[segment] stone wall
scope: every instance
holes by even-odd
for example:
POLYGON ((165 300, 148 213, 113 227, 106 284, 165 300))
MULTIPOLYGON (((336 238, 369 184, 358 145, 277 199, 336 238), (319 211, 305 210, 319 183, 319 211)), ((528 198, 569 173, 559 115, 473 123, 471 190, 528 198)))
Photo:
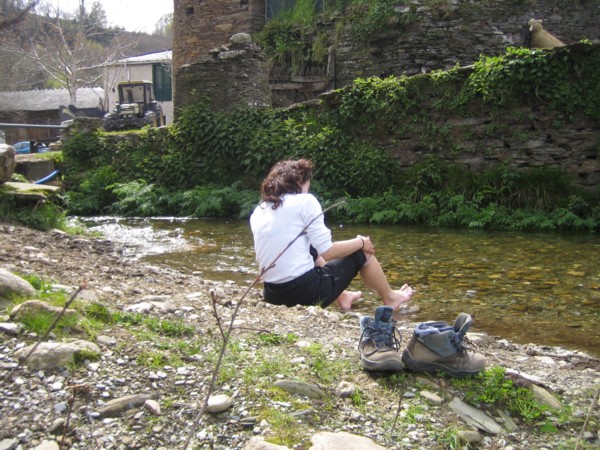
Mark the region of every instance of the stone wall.
POLYGON ((497 0, 482 2, 474 2, 467 0, 449 0, 445 7, 421 0, 413 3, 417 8, 397 8, 397 23, 390 32, 362 44, 354 42, 347 28, 342 39, 336 46, 336 87, 349 85, 356 77, 400 75, 410 75, 429 72, 436 69, 448 69, 456 65, 467 66, 479 59, 480 55, 493 56, 503 53, 508 46, 524 46, 523 33, 530 18, 542 19, 544 28, 567 44, 584 39, 595 41, 600 40, 600 3, 595 0, 573 2, 562 0, 543 0, 532 2, 497 0))
MULTIPOLYGON (((426 75, 415 75, 408 81, 416 84, 415 92, 420 92, 417 106, 410 107, 400 119, 390 115, 366 119, 374 125, 374 131, 366 131, 350 124, 348 132, 380 148, 384 148, 405 168, 425 161, 431 154, 444 161, 457 164, 479 173, 494 167, 507 167, 515 170, 530 169, 542 167, 559 171, 570 175, 573 184, 595 192, 600 186, 600 123, 581 110, 575 111, 567 115, 552 109, 542 100, 534 96, 519 99, 510 106, 492 105, 478 102, 464 107, 459 113, 450 109, 443 108, 443 95, 437 96, 433 88, 429 89, 430 77, 426 75)), ((591 45, 573 44, 555 50, 557 59, 567 55, 575 62, 579 56, 600 54, 600 43, 591 45)), ((321 95, 328 108, 336 108, 342 95, 351 86, 321 95)), ((466 80, 473 69, 465 66, 455 75, 466 80)))
MULTIPOLYGON (((465 0, 449 0, 445 3, 414 0, 410 6, 398 6, 395 23, 389 31, 366 42, 355 42, 348 27, 337 33, 333 20, 317 24, 319 31, 327 33, 330 49, 329 60, 313 72, 325 74, 322 78, 293 73, 290 68, 270 66, 257 47, 242 51, 226 48, 209 52, 210 48, 222 46, 232 34, 242 31, 254 32, 260 29, 265 6, 250 0, 245 4, 219 0, 205 1, 175 0, 174 66, 176 73, 175 106, 180 107, 197 101, 201 95, 211 97, 215 110, 228 111, 241 103, 248 105, 285 107, 297 101, 315 97, 324 91, 350 85, 356 77, 422 74, 435 70, 470 65, 482 55, 492 56, 502 54, 508 46, 524 46, 524 31, 530 18, 542 19, 544 28, 567 44, 584 39, 600 42, 600 3, 596 0, 545 0, 531 1, 491 0, 484 2, 465 0)), ((475 170, 480 170, 493 165, 506 164, 514 168, 542 166, 560 169, 572 174, 576 184, 589 188, 600 187, 600 126, 597 122, 581 119, 556 128, 553 114, 540 107, 521 111, 523 120, 511 119, 516 113, 500 118, 485 114, 467 119, 438 118, 441 123, 446 123, 457 140, 454 151, 424 146, 416 135, 388 142, 383 135, 380 143, 404 166, 409 166, 434 153, 475 170), (512 130, 504 135, 490 136, 489 129, 494 127, 512 130)))
MULTIPOLYGON (((174 97, 177 97, 178 70, 185 66, 196 63, 207 58, 210 50, 228 43, 230 38, 237 33, 253 33, 259 31, 264 24, 265 11, 264 0, 174 0, 173 68, 175 73, 174 82, 174 97)), ((181 106, 175 102, 175 107, 181 106)), ((183 97, 186 93, 178 97, 183 97)))
MULTIPOLYGON (((534 2, 511 0, 491 0, 484 2, 474 2, 470 0, 450 0, 439 2, 416 0, 409 3, 399 0, 390 30, 365 42, 357 42, 347 24, 340 33, 334 20, 317 21, 316 30, 327 35, 330 56, 321 67, 302 68, 294 73, 287 67, 270 66, 269 70, 273 107, 286 107, 296 102, 314 98, 322 92, 351 84, 356 77, 410 75, 472 64, 482 55, 492 56, 503 53, 508 46, 524 46, 523 35, 530 18, 542 19, 544 28, 567 44, 584 39, 595 41, 600 40, 600 3, 596 0, 582 0, 575 2, 564 0, 539 0, 534 2), (321 73, 321 77, 305 76, 308 70, 310 75, 321 73)), ((181 67, 207 60, 210 50, 227 43, 232 35, 242 32, 253 34, 261 30, 264 24, 264 1, 244 0, 236 2, 229 0, 175 0, 173 59, 175 74, 175 98, 185 99, 188 92, 177 86, 181 67)), ((306 39, 316 38, 316 33, 306 33, 306 39)), ((175 107, 185 106, 176 102, 175 107)))
POLYGON ((230 44, 212 52, 211 56, 195 63, 184 66, 178 71, 178 82, 179 88, 174 99, 175 104, 181 105, 199 103, 205 98, 209 99, 212 110, 231 113, 237 106, 265 107, 270 106, 271 102, 266 58, 257 46, 253 44, 249 34, 242 33, 232 36, 230 44))
POLYGON ((509 114, 500 117, 485 114, 476 117, 448 119, 440 123, 448 126, 448 134, 453 140, 445 144, 454 148, 424 146, 418 138, 418 134, 401 139, 381 143, 397 160, 401 166, 407 167, 422 161, 429 155, 434 154, 449 162, 458 164, 477 172, 494 167, 503 166, 518 170, 540 167, 559 170, 570 175, 573 183, 587 189, 594 190, 600 187, 600 124, 590 119, 580 118, 564 125, 558 126, 562 121, 556 113, 537 107, 524 107, 511 110, 509 114), (499 130, 495 135, 490 129, 499 130))

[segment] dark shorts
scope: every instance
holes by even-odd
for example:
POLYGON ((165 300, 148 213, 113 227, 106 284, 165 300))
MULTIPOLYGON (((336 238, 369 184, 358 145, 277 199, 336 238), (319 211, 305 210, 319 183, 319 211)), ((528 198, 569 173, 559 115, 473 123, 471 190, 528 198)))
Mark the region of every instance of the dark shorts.
POLYGON ((364 251, 360 250, 346 257, 329 261, 325 266, 312 269, 295 279, 284 283, 264 283, 264 298, 268 303, 288 306, 303 305, 307 306, 316 305, 327 308, 349 285, 356 276, 366 261, 364 251))

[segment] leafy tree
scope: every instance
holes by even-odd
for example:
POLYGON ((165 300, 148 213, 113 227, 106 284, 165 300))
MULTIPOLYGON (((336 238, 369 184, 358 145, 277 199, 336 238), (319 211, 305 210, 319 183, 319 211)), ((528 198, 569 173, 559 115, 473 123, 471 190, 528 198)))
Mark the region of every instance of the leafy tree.
POLYGON ((153 34, 158 36, 173 37, 173 13, 169 13, 162 16, 157 22, 155 26, 155 30, 153 34))

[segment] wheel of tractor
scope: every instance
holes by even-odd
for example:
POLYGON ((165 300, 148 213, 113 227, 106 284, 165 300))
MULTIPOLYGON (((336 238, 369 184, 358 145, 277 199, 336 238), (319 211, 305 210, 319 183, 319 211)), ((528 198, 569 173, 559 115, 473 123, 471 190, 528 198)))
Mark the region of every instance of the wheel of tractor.
POLYGON ((103 126, 106 131, 112 131, 117 129, 118 128, 117 124, 117 120, 114 116, 109 116, 104 119, 104 121, 103 126))
POLYGON ((157 127, 157 119, 156 115, 153 111, 149 111, 145 113, 144 116, 146 123, 152 127, 157 127))

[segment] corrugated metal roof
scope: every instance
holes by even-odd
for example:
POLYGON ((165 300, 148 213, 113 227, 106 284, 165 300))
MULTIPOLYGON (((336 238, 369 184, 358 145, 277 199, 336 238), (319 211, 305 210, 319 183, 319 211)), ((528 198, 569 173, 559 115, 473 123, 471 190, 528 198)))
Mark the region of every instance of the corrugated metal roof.
POLYGON ((156 52, 138 56, 130 57, 118 60, 115 64, 142 64, 162 62, 171 62, 172 58, 172 50, 166 50, 168 51, 156 52))
MULTIPOLYGON (((4 92, 0 92, 0 110, 5 111, 42 111, 57 110, 62 105, 66 106, 70 104, 70 97, 67 89, 46 89, 44 90, 16 91, 4 92)), ((100 98, 104 98, 104 89, 98 87, 93 88, 81 88, 77 90, 77 101, 75 106, 80 109, 98 107, 100 98)))

